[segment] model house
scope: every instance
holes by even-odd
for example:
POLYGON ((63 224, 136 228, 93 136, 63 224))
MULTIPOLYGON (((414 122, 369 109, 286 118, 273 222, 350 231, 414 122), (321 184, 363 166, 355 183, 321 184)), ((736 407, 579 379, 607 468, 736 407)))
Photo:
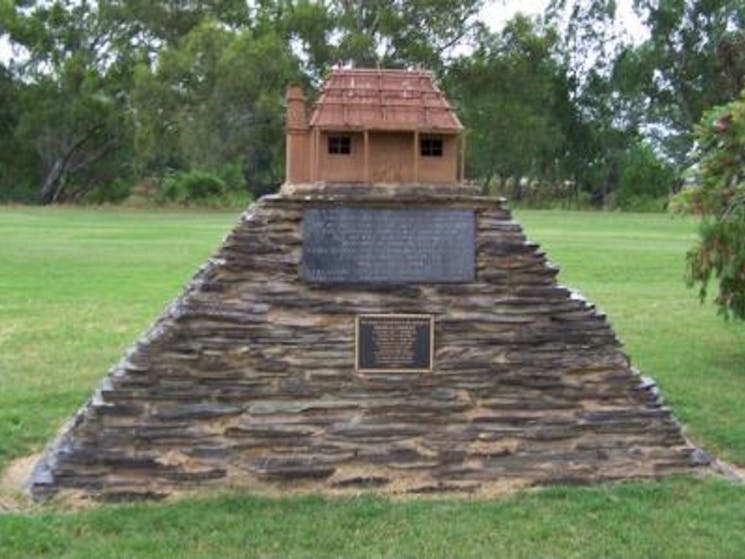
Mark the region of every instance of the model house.
POLYGON ((291 86, 287 93, 287 140, 286 181, 292 183, 320 182, 335 183, 456 183, 462 181, 465 150, 463 127, 452 108, 434 82, 432 72, 417 70, 335 69, 330 73, 308 117, 302 88, 291 86))

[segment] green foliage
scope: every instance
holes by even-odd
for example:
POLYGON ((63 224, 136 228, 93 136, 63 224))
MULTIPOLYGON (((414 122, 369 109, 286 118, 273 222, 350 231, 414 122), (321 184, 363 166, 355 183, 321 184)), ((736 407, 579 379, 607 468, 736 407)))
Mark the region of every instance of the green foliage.
POLYGON ((124 196, 126 183, 161 182, 169 171, 188 173, 192 169, 217 170, 229 188, 247 186, 255 196, 277 188, 284 178, 284 93, 288 82, 316 83, 330 65, 341 61, 399 67, 420 63, 439 69, 453 48, 471 33, 481 0, 424 0, 404 1, 261 2, 251 5, 239 0, 211 0, 207 2, 104 0, 95 3, 55 0, 48 2, 1 2, 0 32, 28 53, 28 60, 0 70, 0 199, 36 199, 43 203, 116 200, 124 196))
POLYGON ((81 201, 87 204, 97 204, 112 203, 114 204, 122 202, 130 196, 132 189, 132 183, 130 179, 122 178, 118 178, 110 182, 102 183, 96 186, 91 190, 85 194, 81 201))
POLYGON ((255 194, 275 188, 282 182, 284 161, 283 95, 286 84, 298 76, 297 69, 287 46, 274 33, 256 37, 249 31, 237 33, 226 30, 215 22, 206 21, 193 29, 175 46, 162 50, 158 68, 141 65, 136 69, 133 96, 136 129, 135 140, 138 168, 145 175, 159 175, 169 168, 183 170, 190 168, 216 169, 231 168, 233 183, 248 184, 255 194), (235 171, 241 169, 244 178, 238 181, 235 171))
POLYGON ((11 71, 0 62, 0 202, 16 201, 21 202, 34 202, 36 198, 36 184, 38 180, 38 160, 36 150, 27 142, 18 141, 17 130, 23 107, 22 101, 29 88, 15 79, 11 71))
POLYGON ((209 172, 197 170, 183 172, 177 172, 167 175, 164 179, 160 193, 160 199, 164 202, 171 202, 184 203, 191 200, 198 201, 210 198, 216 198, 226 194, 226 185, 221 178, 209 172))
POLYGON ((217 176, 222 180, 225 185, 227 191, 241 191, 246 189, 245 175, 243 167, 243 162, 241 158, 236 158, 235 160, 224 163, 216 172, 217 176))
POLYGON ((96 10, 88 2, 75 3, 58 1, 41 3, 16 3, 12 15, 8 20, 8 32, 13 41, 27 50, 29 59, 23 64, 11 64, 11 75, 16 84, 15 121, 10 134, 14 153, 19 154, 18 164, 13 162, 12 178, 2 186, 36 191, 36 198, 43 203, 81 201, 87 193, 128 173, 126 105, 122 90, 127 88, 129 74, 126 58, 104 47, 113 31, 102 26, 96 10))
POLYGON ((636 144, 630 148, 623 158, 618 190, 616 197, 616 205, 621 209, 632 211, 664 211, 667 199, 675 186, 676 174, 674 169, 659 158, 650 147, 644 144, 636 144))
POLYGON ((155 55, 164 44, 172 46, 207 19, 219 22, 221 26, 232 28, 242 27, 251 23, 251 9, 245 0, 209 0, 191 1, 155 0, 98 0, 98 6, 106 26, 117 30, 123 49, 128 47, 123 43, 136 44, 150 55, 155 55))
POLYGON ((697 129, 699 181, 679 194, 675 201, 675 209, 692 213, 702 216, 698 244, 687 253, 687 280, 690 285, 698 285, 701 299, 705 299, 710 280, 715 277, 720 286, 715 300, 723 316, 745 319, 745 91, 738 100, 706 111, 697 129))
POLYGON ((665 133, 665 137, 659 137, 660 145, 666 148, 670 156, 680 164, 685 164, 693 139, 693 128, 707 108, 734 99, 745 84, 741 81, 745 71, 745 5, 741 0, 639 0, 636 8, 651 31, 650 39, 639 48, 635 85, 640 108, 650 114, 646 120, 665 133))
POLYGON ((674 166, 676 173, 690 164, 690 154, 693 143, 693 127, 706 107, 732 99, 745 83, 745 4, 739 0, 640 0, 633 3, 636 14, 649 30, 649 38, 634 44, 618 18, 618 3, 614 0, 552 0, 546 13, 549 20, 563 30, 557 55, 565 60, 573 98, 585 126, 579 144, 582 157, 577 163, 577 181, 606 207, 613 207, 619 199, 633 202, 622 202, 624 207, 645 205, 656 197, 646 194, 622 194, 618 192, 628 152, 642 141, 674 166))
POLYGON ((638 15, 650 28, 650 39, 634 46, 619 27, 615 0, 551 0, 542 20, 517 17, 498 32, 490 33, 477 17, 484 0, 270 0, 252 3, 236 0, 187 2, 127 0, 20 2, 0 1, 0 35, 26 54, 0 64, 0 200, 35 200, 46 203, 120 199, 125 183, 161 182, 168 172, 207 169, 220 175, 230 167, 228 185, 244 183, 254 196, 273 190, 284 180, 283 93, 288 82, 302 83, 311 94, 332 64, 402 68, 421 66, 434 69, 469 129, 468 170, 471 178, 488 183, 498 176, 554 184, 571 180, 580 196, 605 207, 641 208, 656 204, 661 177, 629 177, 627 160, 642 142, 679 168, 688 166, 693 127, 705 107, 730 100, 745 82, 745 7, 739 0, 640 0, 634 3, 638 15))
POLYGON ((570 104, 561 69, 551 57, 556 38, 555 30, 539 28, 527 18, 519 16, 510 22, 502 34, 496 35, 485 31, 480 34, 477 50, 470 56, 458 58, 447 74, 445 82, 447 89, 458 106, 460 115, 468 131, 467 167, 469 176, 488 183, 496 176, 520 178, 526 176, 536 179, 559 179, 567 173, 561 167, 567 140, 564 113, 570 104))
POLYGON ((403 67, 418 64, 436 70, 442 69, 444 61, 454 45, 468 36, 474 28, 472 18, 483 4, 483 0, 335 0, 330 3, 332 13, 335 17, 336 25, 341 35, 337 52, 337 60, 361 66, 403 67))
POLYGON ((709 282, 713 275, 719 283, 719 290, 715 300, 721 313, 726 317, 745 319, 745 211, 741 208, 723 220, 704 220, 699 230, 700 240, 699 244, 687 253, 687 279, 690 286, 698 283, 701 300, 705 299, 709 282))
POLYGON ((212 207, 220 208, 225 207, 244 207, 249 203, 251 198, 245 187, 240 166, 228 164, 218 172, 195 169, 187 171, 172 171, 166 174, 159 186, 152 201, 161 205, 168 205, 212 207))

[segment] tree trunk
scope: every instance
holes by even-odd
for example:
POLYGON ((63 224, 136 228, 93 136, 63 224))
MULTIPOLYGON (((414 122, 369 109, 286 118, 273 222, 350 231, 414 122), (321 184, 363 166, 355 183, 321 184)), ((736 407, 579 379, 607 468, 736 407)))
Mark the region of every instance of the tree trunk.
POLYGON ((65 163, 65 157, 58 157, 55 161, 50 170, 46 175, 41 189, 39 193, 40 202, 45 205, 53 203, 58 195, 58 186, 60 182, 65 163))

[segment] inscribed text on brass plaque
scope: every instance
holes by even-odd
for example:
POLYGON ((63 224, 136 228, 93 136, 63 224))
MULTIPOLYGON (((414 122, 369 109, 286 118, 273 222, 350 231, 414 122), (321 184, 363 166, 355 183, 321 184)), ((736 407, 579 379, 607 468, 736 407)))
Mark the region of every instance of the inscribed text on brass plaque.
POLYGON ((370 314, 356 316, 356 341, 355 368, 359 372, 428 372, 432 370, 434 347, 434 315, 402 314, 370 314))

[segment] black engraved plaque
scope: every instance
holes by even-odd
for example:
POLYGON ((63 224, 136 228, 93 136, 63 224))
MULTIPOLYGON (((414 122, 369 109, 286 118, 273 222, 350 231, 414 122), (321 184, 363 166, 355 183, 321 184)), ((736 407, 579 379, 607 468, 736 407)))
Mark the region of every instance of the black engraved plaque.
POLYGON ((305 210, 303 220, 303 248, 301 270, 303 280, 320 283, 452 283, 473 281, 475 272, 475 218, 473 209, 380 209, 358 208, 312 208, 305 210))
POLYGON ((366 373, 387 372, 431 372, 434 352, 434 319, 432 315, 397 314, 373 314, 356 316, 356 344, 355 367, 358 372, 366 373))

